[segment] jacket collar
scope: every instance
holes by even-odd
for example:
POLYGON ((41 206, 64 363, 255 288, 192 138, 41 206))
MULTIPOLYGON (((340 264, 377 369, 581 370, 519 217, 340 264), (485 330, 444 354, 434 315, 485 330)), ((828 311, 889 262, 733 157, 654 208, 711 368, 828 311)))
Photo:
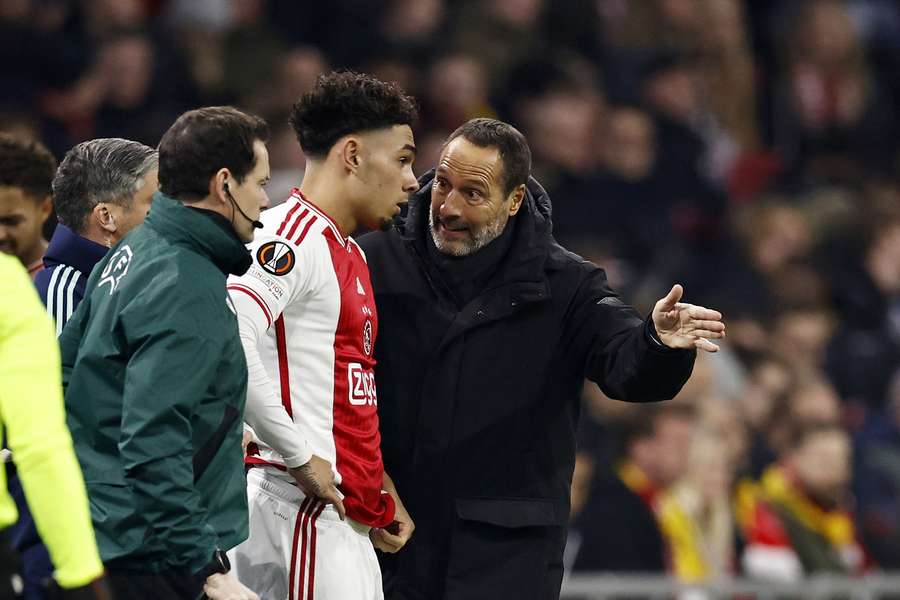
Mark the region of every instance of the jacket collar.
MULTIPOLYGON (((551 204, 548 194, 534 178, 529 177, 523 204, 516 218, 514 237, 506 257, 502 259, 496 277, 484 291, 514 283, 545 282, 544 267, 551 247, 555 242, 552 236, 551 204)), ((426 261, 431 262, 427 256, 425 236, 429 235, 428 215, 434 173, 433 169, 419 178, 420 189, 410 198, 407 216, 396 224, 401 237, 413 243, 426 261)))
POLYGON ((44 266, 48 268, 61 264, 73 267, 85 274, 89 274, 97 263, 106 255, 108 248, 78 234, 63 224, 58 224, 55 230, 43 259, 44 266))
POLYGON ((252 263, 252 257, 229 223, 227 227, 206 215, 205 211, 191 210, 180 202, 160 192, 156 192, 145 224, 157 231, 161 236, 176 244, 180 244, 190 247, 213 262, 225 274, 243 275, 252 263))

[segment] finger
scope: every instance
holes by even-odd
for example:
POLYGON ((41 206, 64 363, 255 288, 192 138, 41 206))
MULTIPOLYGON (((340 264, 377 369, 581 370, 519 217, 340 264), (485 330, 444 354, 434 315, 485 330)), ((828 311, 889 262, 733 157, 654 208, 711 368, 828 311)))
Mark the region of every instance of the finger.
POLYGON ((722 319, 722 314, 718 311, 700 306, 688 305, 688 314, 693 319, 721 321, 722 319))
POLYGON ((691 326, 698 330, 704 330, 720 332, 724 332, 725 328, 725 324, 720 321, 696 320, 691 321, 691 326))
POLYGON ((406 540, 400 535, 394 535, 388 532, 383 529, 379 529, 378 534, 382 541, 391 546, 399 550, 405 543, 406 540))
POLYGON ((689 334, 698 338, 715 339, 720 339, 725 337, 724 332, 705 330, 694 330, 689 334))
POLYGON ((719 347, 715 344, 704 338, 700 338, 694 341, 694 345, 697 349, 712 353, 718 352, 719 347))
POLYGON ((372 541, 374 546, 381 551, 389 553, 396 553, 402 548, 403 544, 402 542, 396 543, 386 538, 392 538, 391 534, 387 534, 383 529, 374 529, 372 532, 372 541))
POLYGON ((679 284, 675 284, 664 298, 659 301, 658 305, 658 309, 664 311, 669 311, 673 309, 682 297, 683 291, 683 287, 679 284))
POLYGON ((341 520, 345 520, 346 516, 346 511, 344 506, 340 495, 337 489, 333 486, 331 486, 329 492, 328 500, 333 504, 338 513, 341 520))

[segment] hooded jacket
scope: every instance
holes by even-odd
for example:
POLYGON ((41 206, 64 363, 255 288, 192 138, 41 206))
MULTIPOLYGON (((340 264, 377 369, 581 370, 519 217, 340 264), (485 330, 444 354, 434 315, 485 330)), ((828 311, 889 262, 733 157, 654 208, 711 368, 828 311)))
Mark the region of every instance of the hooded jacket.
POLYGON ((216 548, 229 549, 248 537, 248 521, 241 448, 242 420, 247 384, 246 364, 238 334, 237 321, 226 292, 226 275, 244 273, 250 265, 250 255, 227 221, 212 213, 203 214, 157 192, 146 221, 122 239, 92 271, 84 299, 60 337, 68 422, 85 478, 101 558, 120 567, 149 572, 179 569, 198 570, 210 562, 216 548))
POLYGON ((670 350, 653 340, 652 321, 644 320, 609 288, 604 271, 558 245, 552 235, 550 199, 541 186, 530 178, 522 207, 511 224, 513 240, 490 280, 475 297, 458 307, 439 269, 429 258, 426 241, 433 171, 420 178, 421 190, 411 198, 407 217, 391 231, 366 235, 359 241, 367 254, 381 327, 376 350, 383 460, 416 524, 416 532, 403 552, 382 558, 386 595, 392 599, 558 598, 560 588, 581 387, 586 376, 612 397, 632 401, 655 401, 674 397, 691 373, 695 351, 670 350))

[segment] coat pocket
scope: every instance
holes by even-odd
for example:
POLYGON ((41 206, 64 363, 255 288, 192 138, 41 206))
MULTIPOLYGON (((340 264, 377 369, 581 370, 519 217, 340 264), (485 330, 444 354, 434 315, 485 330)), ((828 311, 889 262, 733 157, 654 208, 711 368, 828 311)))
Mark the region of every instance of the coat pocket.
POLYGON ((471 498, 457 498, 456 502, 457 514, 459 518, 465 521, 471 521, 490 524, 507 528, 531 527, 536 526, 566 526, 568 519, 568 513, 560 503, 545 499, 471 498))
POLYGON ((546 600, 558 598, 562 574, 561 558, 565 537, 565 515, 552 500, 536 499, 458 498, 456 502, 457 520, 451 536, 446 577, 444 600, 546 600))

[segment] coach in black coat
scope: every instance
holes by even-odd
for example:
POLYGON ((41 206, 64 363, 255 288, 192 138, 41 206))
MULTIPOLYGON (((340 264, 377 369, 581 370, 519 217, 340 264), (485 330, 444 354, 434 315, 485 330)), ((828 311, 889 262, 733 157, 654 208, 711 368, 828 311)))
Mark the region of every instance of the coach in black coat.
POLYGON ((411 200, 407 218, 391 231, 371 234, 360 239, 368 260, 379 316, 376 375, 384 462, 417 526, 413 537, 401 552, 381 557, 386 597, 391 600, 557 599, 560 589, 581 385, 585 376, 597 382, 609 396, 632 401, 664 400, 676 394, 691 374, 696 348, 716 350, 708 338, 722 337, 724 327, 717 312, 680 303, 680 285, 656 305, 653 319, 644 320, 609 288, 603 270, 558 246, 551 235, 550 200, 537 182, 528 178, 531 156, 522 134, 503 122, 477 118, 460 128, 446 144, 435 174, 423 175, 421 189, 411 200))

